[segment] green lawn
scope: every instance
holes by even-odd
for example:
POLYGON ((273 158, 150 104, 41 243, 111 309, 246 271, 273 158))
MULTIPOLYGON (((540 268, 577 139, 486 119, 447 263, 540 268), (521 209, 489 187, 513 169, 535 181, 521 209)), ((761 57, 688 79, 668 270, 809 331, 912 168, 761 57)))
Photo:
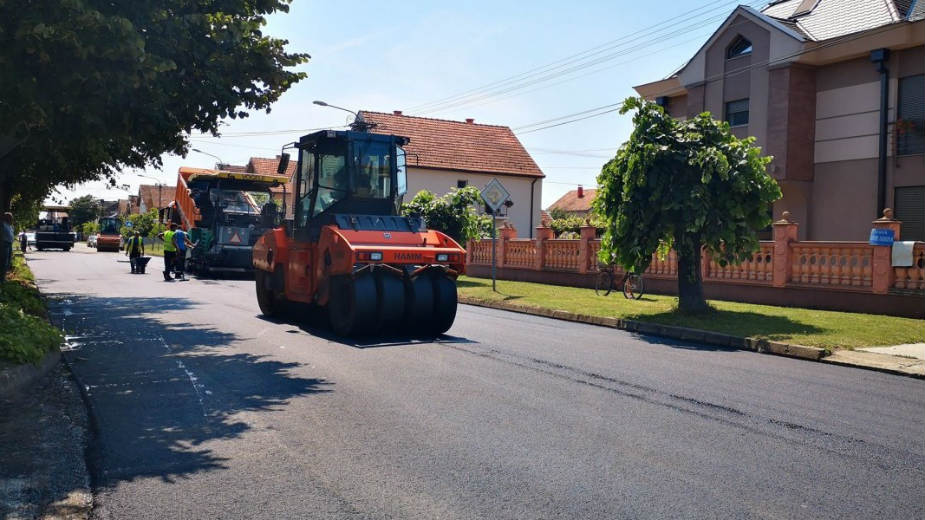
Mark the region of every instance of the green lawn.
POLYGON ((714 311, 702 316, 690 316, 676 311, 677 298, 673 296, 646 295, 640 300, 627 300, 619 293, 599 297, 590 289, 498 280, 498 293, 492 292, 490 279, 476 278, 463 276, 458 279, 459 296, 491 301, 505 301, 522 305, 562 310, 588 315, 628 319, 694 328, 739 336, 758 338, 824 348, 828 350, 839 348, 850 349, 867 346, 925 342, 925 320, 876 315, 760 305, 723 301, 710 301, 714 311))
POLYGON ((145 245, 145 256, 156 256, 163 257, 163 242, 158 240, 157 239, 154 243, 145 245))
POLYGON ((35 285, 33 276, 20 253, 14 253, 13 270, 7 274, 7 279, 0 284, 0 360, 16 363, 38 363, 46 353, 58 348, 63 340, 60 331, 48 322, 46 308, 35 285))

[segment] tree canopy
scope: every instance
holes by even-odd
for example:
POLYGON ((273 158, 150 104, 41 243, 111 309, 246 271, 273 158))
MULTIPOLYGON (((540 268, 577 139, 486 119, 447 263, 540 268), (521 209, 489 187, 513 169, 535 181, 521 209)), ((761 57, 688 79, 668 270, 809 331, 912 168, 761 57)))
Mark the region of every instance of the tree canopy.
POLYGON ((75 228, 87 222, 94 221, 99 217, 100 209, 100 201, 91 195, 87 195, 73 199, 70 203, 69 206, 68 214, 71 225, 75 228))
POLYGON ((198 131, 217 134, 220 119, 247 117, 249 110, 265 110, 305 74, 287 69, 307 61, 309 55, 285 51, 285 41, 262 34, 265 17, 277 11, 288 11, 290 0, 158 0, 147 2, 112 2, 108 0, 33 0, 27 7, 14 0, 0 0, 0 115, 0 207, 7 208, 14 193, 32 199, 44 197, 51 186, 112 177, 124 167, 158 166, 163 153, 187 154, 189 132, 198 131))
POLYGON ((637 98, 629 98, 623 104, 621 114, 632 110, 634 129, 628 141, 621 146, 614 158, 604 165, 598 179, 598 189, 593 209, 605 221, 599 260, 606 262, 613 261, 640 273, 647 267, 656 251, 674 247, 678 256, 679 306, 682 311, 699 312, 707 308, 703 295, 700 268, 702 247, 721 264, 742 262, 759 248, 757 232, 771 223, 770 204, 782 196, 777 183, 766 171, 771 157, 762 156, 760 148, 753 145, 754 138, 739 139, 730 132, 728 123, 715 120, 707 112, 683 121, 669 117, 659 105, 637 98))
POLYGON ((490 233, 491 225, 491 217, 479 214, 477 210, 482 202, 478 189, 472 186, 468 186, 460 189, 453 189, 448 193, 440 197, 427 190, 422 190, 415 195, 410 202, 402 205, 401 213, 406 216, 417 215, 423 218, 428 228, 444 232, 459 243, 464 244, 468 239, 482 237, 490 233))

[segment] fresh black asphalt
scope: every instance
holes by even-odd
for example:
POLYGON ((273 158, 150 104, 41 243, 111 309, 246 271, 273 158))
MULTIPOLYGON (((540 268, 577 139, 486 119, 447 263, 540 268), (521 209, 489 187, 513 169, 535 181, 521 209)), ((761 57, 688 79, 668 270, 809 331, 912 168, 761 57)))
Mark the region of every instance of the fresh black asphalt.
POLYGON ((868 371, 635 335, 616 330, 461 305, 454 328, 434 342, 394 337, 380 343, 340 341, 322 328, 295 320, 277 323, 260 317, 251 280, 162 281, 154 258, 148 275, 131 275, 122 255, 79 250, 30 254, 30 263, 42 291, 50 297, 53 318, 68 334, 66 357, 90 400, 95 429, 90 465, 95 484, 95 518, 580 518, 922 518, 925 514, 925 381, 868 371))

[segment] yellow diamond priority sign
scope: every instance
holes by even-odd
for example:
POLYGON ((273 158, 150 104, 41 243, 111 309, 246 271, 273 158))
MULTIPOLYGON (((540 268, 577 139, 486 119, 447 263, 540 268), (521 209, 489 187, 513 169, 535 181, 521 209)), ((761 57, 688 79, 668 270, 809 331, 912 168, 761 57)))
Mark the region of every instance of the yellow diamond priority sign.
POLYGON ((498 209, 510 198, 510 194, 496 178, 493 178, 480 193, 481 197, 492 211, 493 213, 497 213, 498 209))

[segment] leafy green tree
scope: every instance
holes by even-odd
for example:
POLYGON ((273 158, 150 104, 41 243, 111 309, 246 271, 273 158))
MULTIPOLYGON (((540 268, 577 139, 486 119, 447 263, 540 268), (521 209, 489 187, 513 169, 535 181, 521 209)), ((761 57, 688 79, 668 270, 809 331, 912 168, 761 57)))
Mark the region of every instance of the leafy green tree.
POLYGON ((13 213, 15 226, 18 231, 34 228, 36 226, 44 197, 35 198, 31 198, 21 195, 17 195, 13 197, 10 211, 13 213))
POLYGON ((455 188, 443 196, 439 197, 427 190, 419 191, 410 202, 402 205, 401 212, 405 216, 417 215, 423 218, 428 228, 444 232, 458 242, 465 243, 468 239, 483 237, 490 234, 491 220, 490 216, 478 214, 478 208, 482 205, 480 193, 475 187, 469 186, 459 189, 455 188))
POLYGON ((753 145, 754 138, 739 139, 732 135, 727 123, 714 120, 707 112, 684 121, 671 118, 657 105, 638 98, 629 98, 624 102, 621 113, 633 110, 634 129, 629 139, 603 168, 598 178, 598 191, 593 206, 595 212, 604 219, 605 229, 601 244, 600 261, 607 262, 611 259, 628 269, 645 270, 656 250, 674 247, 678 257, 679 309, 684 312, 699 312, 709 309, 703 295, 701 273, 701 249, 705 249, 721 264, 742 262, 758 249, 757 231, 770 224, 769 205, 782 196, 778 185, 766 172, 771 157, 762 156, 760 148, 753 145))
POLYGON ((85 223, 96 220, 99 216, 100 212, 100 201, 91 195, 87 195, 73 199, 69 204, 70 208, 68 214, 72 227, 80 226, 85 223))
POLYGON ((99 233, 99 223, 96 221, 87 222, 83 223, 80 227, 81 235, 86 239, 90 234, 99 233))
POLYGON ((0 97, 0 212, 7 209, 16 193, 32 200, 47 193, 50 186, 106 178, 115 185, 115 175, 125 167, 160 166, 162 153, 187 154, 189 147, 187 136, 195 130, 217 135, 221 119, 248 117, 248 110, 266 110, 305 73, 286 70, 307 61, 308 54, 286 52, 285 41, 262 34, 265 18, 277 11, 288 12, 290 0, 155 0, 144 2, 113 2, 109 0, 33 0, 28 3, 0 0, 0 97))
POLYGON ((149 237, 161 231, 158 221, 158 211, 155 207, 145 213, 130 215, 125 222, 130 222, 132 226, 124 225, 121 229, 122 236, 126 238, 136 231, 138 231, 142 237, 149 237))

